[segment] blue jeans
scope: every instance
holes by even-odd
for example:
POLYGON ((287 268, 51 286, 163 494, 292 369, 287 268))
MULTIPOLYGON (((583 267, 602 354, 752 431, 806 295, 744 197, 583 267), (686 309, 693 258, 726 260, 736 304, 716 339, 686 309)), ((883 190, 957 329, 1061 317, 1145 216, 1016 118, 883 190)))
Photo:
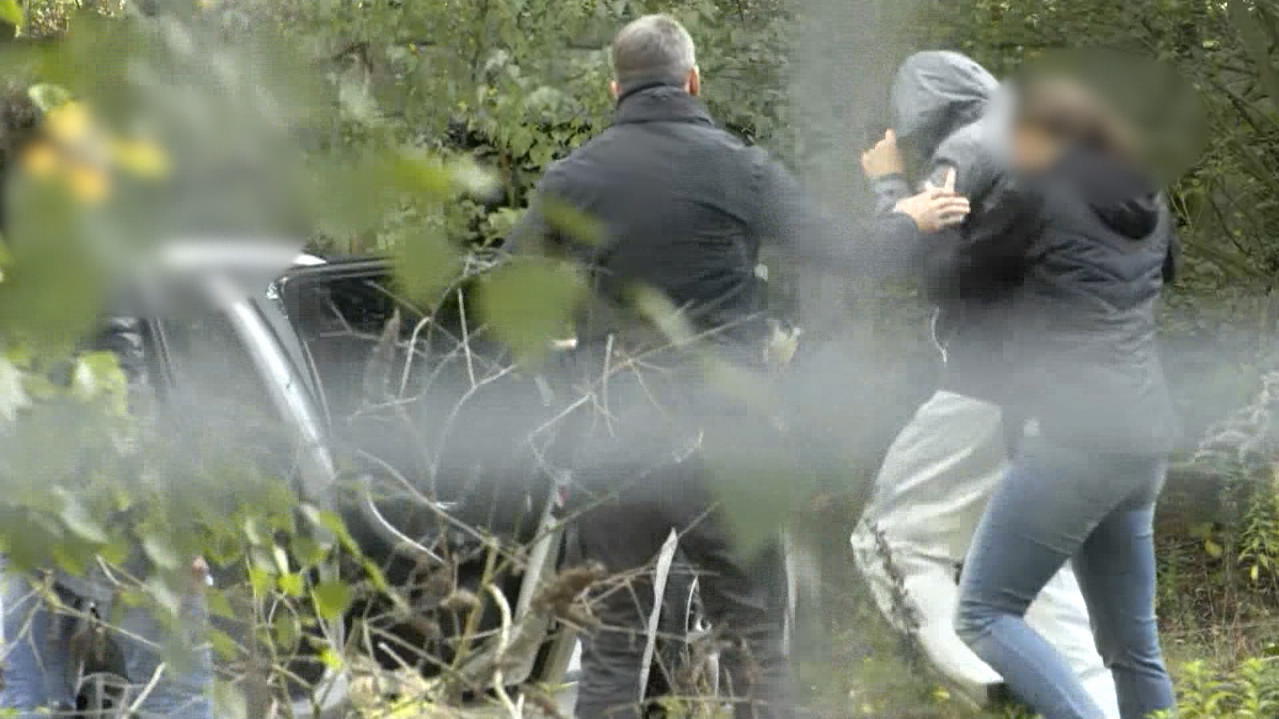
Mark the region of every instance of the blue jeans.
MULTIPOLYGON (((4 577, 3 608, 4 638, 4 683, 0 691, 0 707, 17 710, 19 719, 66 715, 74 710, 78 659, 72 645, 78 617, 54 611, 26 580, 12 575, 4 577)), ((205 646, 185 657, 179 672, 168 663, 137 710, 140 718, 149 719, 212 719, 210 691, 213 677, 211 654, 205 646)), ((172 633, 161 626, 149 609, 131 608, 124 611, 117 630, 107 633, 111 642, 120 649, 125 677, 132 688, 125 700, 131 704, 150 683, 166 657, 164 650, 172 633)), ((203 598, 188 597, 181 626, 191 634, 181 640, 197 640, 207 620, 203 598)), ((80 598, 59 587, 60 601, 69 606, 76 606, 80 598)))
POLYGON ((1102 719, 1106 714, 1095 704, 1057 650, 1024 621, 1025 610, 1051 577, 1068 561, 1072 561, 1092 619, 1094 639, 1105 664, 1114 676, 1123 719, 1146 719, 1152 712, 1175 708, 1174 691, 1161 654, 1154 609, 1156 580, 1153 535, 1154 505, 1164 480, 1165 462, 1159 457, 1101 455, 1054 445, 1038 437, 1028 437, 1022 453, 993 496, 978 529, 963 572, 956 630, 973 651, 1000 673, 1013 693, 1046 719, 1102 719))

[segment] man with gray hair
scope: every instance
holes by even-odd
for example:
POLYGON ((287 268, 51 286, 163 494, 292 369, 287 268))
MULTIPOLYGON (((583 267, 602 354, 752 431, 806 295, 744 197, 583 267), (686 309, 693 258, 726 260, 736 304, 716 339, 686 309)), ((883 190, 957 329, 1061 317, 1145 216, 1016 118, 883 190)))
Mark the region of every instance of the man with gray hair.
POLYGON ((671 17, 659 14, 645 16, 627 25, 617 35, 611 48, 615 76, 611 86, 614 97, 620 97, 622 87, 651 82, 667 83, 673 86, 683 85, 689 94, 698 95, 700 90, 700 75, 697 67, 695 46, 692 38, 684 27, 671 17))
MULTIPOLYGON (((700 99, 701 81, 692 37, 676 20, 663 14, 637 18, 618 33, 612 47, 617 112, 612 126, 548 170, 529 209, 507 242, 512 252, 545 252, 578 260, 592 285, 593 297, 579 319, 572 363, 580 386, 592 387, 605 374, 600 403, 580 403, 581 422, 574 463, 575 495, 583 507, 577 526, 585 558, 602 563, 611 575, 635 579, 625 587, 606 587, 593 602, 601 627, 585 639, 577 717, 640 717, 647 691, 646 635, 656 592, 646 572, 672 532, 678 533, 680 553, 696 574, 702 602, 718 637, 722 638, 720 698, 733 704, 737 717, 790 716, 784 646, 784 574, 776 545, 748 558, 727 530, 708 485, 712 473, 746 482, 768 470, 749 457, 776 463, 781 455, 775 426, 757 408, 716 393, 697 354, 684 343, 663 343, 636 307, 637 288, 656 292, 690 330, 700 349, 764 381, 775 327, 766 317, 764 273, 758 269, 761 244, 773 243, 792 258, 840 270, 859 261, 854 243, 809 208, 795 179, 763 151, 716 127, 700 99), (564 222, 565 208, 590 218, 589 222, 564 222)), ((908 247, 921 231, 961 219, 968 207, 965 199, 935 190, 876 223, 876 241, 908 247)), ((772 468, 789 479, 794 465, 772 468)))

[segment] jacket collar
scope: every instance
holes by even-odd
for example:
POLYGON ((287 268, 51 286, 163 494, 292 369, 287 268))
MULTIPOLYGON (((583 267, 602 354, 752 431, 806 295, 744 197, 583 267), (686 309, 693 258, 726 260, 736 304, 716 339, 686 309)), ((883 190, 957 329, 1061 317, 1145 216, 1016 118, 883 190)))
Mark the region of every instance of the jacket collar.
POLYGON ((697 98, 678 87, 662 82, 640 83, 626 88, 619 98, 614 124, 624 124, 654 122, 686 122, 713 125, 713 121, 704 104, 697 98))

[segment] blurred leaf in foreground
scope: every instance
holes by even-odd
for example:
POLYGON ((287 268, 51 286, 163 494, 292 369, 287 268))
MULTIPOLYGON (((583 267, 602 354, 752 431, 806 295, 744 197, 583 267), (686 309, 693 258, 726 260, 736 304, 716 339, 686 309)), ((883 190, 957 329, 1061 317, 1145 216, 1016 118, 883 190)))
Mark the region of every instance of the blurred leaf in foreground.
POLYGON ((573 335, 574 315, 587 290, 582 278, 572 265, 545 259, 522 258, 498 269, 484 279, 479 288, 479 310, 484 321, 491 327, 498 338, 509 346, 522 361, 535 364, 541 361, 549 350, 553 340, 573 335))
POLYGON ((0 417, 7 421, 12 421, 16 418, 19 411, 30 404, 30 400, 23 386, 21 372, 8 358, 0 357, 0 417))
POLYGON ((34 104, 43 112, 48 112, 54 108, 71 101, 71 94, 64 88, 55 84, 45 83, 35 83, 28 90, 28 95, 34 104))
POLYGON ((18 4, 17 0, 0 0, 0 21, 16 27, 22 27, 24 20, 24 15, 22 9, 18 4))
POLYGON ((346 584, 339 581, 325 581, 316 585, 313 590, 313 596, 318 614, 325 619, 333 619, 345 612, 352 600, 352 589, 346 584))
POLYGON ((459 251, 447 239, 439 227, 403 227, 393 233, 391 240, 397 284, 409 299, 428 308, 436 302, 441 291, 456 276, 461 265, 459 251))
POLYGON ((587 246, 596 246, 602 243, 605 237, 605 226, 601 221, 587 213, 565 202, 548 198, 542 201, 541 209, 548 224, 562 236, 577 244, 587 246))

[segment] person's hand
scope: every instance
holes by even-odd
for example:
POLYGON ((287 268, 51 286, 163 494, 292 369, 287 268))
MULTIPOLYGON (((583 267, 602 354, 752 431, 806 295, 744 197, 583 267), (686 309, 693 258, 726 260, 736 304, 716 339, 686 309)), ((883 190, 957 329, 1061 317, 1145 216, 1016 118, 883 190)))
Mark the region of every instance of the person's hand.
POLYGON ((885 132, 884 137, 868 150, 861 155, 861 165, 866 176, 871 180, 891 174, 904 174, 905 170, 904 161, 897 145, 897 139, 894 131, 890 129, 885 132))
POLYGON ((191 569, 193 579, 198 590, 201 590, 213 584, 211 572, 206 560, 201 555, 192 560, 191 569))
POLYGON ((954 192, 956 173, 954 168, 949 168, 941 186, 926 183, 923 191, 916 195, 900 200, 893 210, 905 214, 913 220, 921 232, 934 233, 946 228, 962 223, 970 211, 970 204, 967 198, 954 192))

